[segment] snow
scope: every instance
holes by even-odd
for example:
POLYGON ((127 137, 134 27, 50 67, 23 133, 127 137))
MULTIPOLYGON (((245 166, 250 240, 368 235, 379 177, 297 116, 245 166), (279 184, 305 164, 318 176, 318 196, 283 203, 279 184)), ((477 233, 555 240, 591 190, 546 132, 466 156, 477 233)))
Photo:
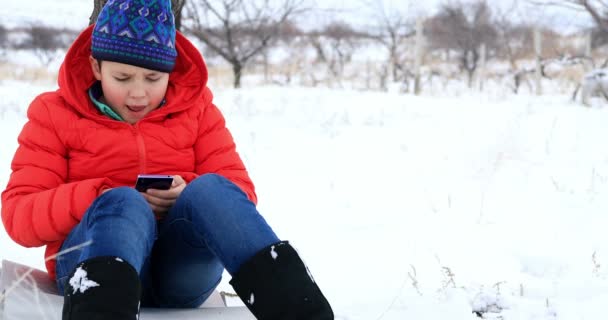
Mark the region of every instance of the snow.
POLYGON ((79 266, 75 271, 74 275, 70 278, 69 283, 73 289, 73 293, 76 294, 79 290, 81 294, 84 293, 89 289, 93 287, 97 287, 100 285, 94 281, 88 279, 86 271, 79 266))
POLYGON ((276 260, 278 256, 278 255, 275 250, 275 246, 271 246, 271 258, 272 256, 273 260, 276 260))
MULTIPOLYGON (((465 91, 461 83, 448 83, 428 91, 421 97, 402 94, 314 88, 261 86, 235 90, 216 87, 212 78, 211 88, 258 190, 259 210, 281 238, 290 241, 304 259, 339 319, 358 320, 381 319, 477 319, 473 311, 485 313, 486 319, 605 319, 605 304, 608 299, 608 223, 608 148, 604 147, 608 131, 608 108, 596 103, 591 109, 570 102, 567 94, 514 95, 505 86, 485 86, 485 93, 465 91)), ((54 83, 8 80, 0 80, 0 133, 3 147, 0 152, 0 186, 5 187, 10 174, 10 164, 30 101, 41 92, 55 89, 54 83)), ((47 24, 72 24, 75 29, 86 25, 93 2, 58 0, 51 5, 37 0, 24 0, 0 5, 0 19, 10 25, 25 25, 27 21, 44 19, 47 24)), ((0 259, 8 259, 43 269, 44 248, 26 249, 15 244, 0 227, 0 259)), ((11 63, 38 66, 34 55, 11 55, 11 63)), ((227 273, 218 289, 232 292, 227 273)), ((544 92, 558 92, 554 86, 544 92)))
MULTIPOLYGON (((474 319, 473 311, 487 312, 487 319, 601 319, 608 294, 608 243, 605 232, 608 185, 608 150, 602 146, 607 134, 608 109, 597 105, 591 109, 570 103, 567 96, 553 95, 538 97, 528 95, 493 97, 478 93, 439 97, 307 88, 257 87, 238 90, 214 89, 217 104, 224 112, 240 152, 257 186, 260 211, 282 239, 291 241, 305 261, 340 319, 474 319)), ((0 129, 5 147, 0 155, 0 183, 7 184, 10 162, 29 101, 39 92, 55 87, 6 80, 0 88, 0 129)), ((13 260, 42 268, 43 250, 19 248, 2 232, 0 236, 0 258, 13 260)), ((219 289, 232 292, 227 273, 219 289)))

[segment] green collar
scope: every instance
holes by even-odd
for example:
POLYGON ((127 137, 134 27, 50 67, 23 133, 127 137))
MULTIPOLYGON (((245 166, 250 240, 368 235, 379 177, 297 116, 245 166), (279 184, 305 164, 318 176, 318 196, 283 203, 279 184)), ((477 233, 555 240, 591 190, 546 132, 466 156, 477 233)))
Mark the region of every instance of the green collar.
MULTIPOLYGON (((119 121, 124 122, 124 119, 109 106, 100 101, 100 100, 103 95, 102 87, 101 86, 101 82, 97 81, 88 89, 88 94, 91 100, 100 112, 105 115, 115 120, 119 121)), ((159 107, 162 107, 165 103, 165 99, 163 99, 159 107)))
POLYGON ((112 108, 105 104, 99 101, 103 94, 100 82, 98 80, 90 89, 89 87, 88 93, 91 100, 100 112, 113 119, 119 121, 124 121, 120 115, 115 112, 112 108))

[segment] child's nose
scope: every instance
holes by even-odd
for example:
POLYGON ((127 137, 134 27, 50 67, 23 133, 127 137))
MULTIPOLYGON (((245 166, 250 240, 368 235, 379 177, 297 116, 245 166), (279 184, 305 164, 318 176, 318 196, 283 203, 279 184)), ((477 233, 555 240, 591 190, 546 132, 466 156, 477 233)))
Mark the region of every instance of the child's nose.
POLYGON ((141 86, 135 85, 130 91, 129 93, 132 98, 140 98, 145 97, 145 89, 141 86))

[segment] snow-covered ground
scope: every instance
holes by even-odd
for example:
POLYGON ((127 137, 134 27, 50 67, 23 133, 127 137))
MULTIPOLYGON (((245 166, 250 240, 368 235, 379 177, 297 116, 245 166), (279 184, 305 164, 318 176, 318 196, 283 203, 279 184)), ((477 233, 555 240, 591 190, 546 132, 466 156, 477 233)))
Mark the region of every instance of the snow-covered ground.
MULTIPOLYGON (((306 88, 252 87, 236 91, 215 88, 211 86, 257 187, 260 210, 281 237, 289 240, 298 248, 340 319, 357 320, 451 319, 477 319, 472 310, 483 312, 486 319, 562 319, 604 319, 608 290, 608 154, 605 142, 608 136, 608 107, 586 108, 568 101, 569 96, 512 96, 505 87, 486 87, 486 94, 453 94, 454 86, 427 91, 426 96, 306 88)), ((55 89, 54 85, 0 79, 0 190, 6 185, 10 172, 10 163, 29 102, 37 93, 55 89)), ((78 29, 87 25, 93 1, 73 0, 23 0, 5 1, 0 8, 0 21, 8 27, 24 26, 35 22, 78 29)), ((0 227, 0 257, 43 268, 43 249, 25 249, 14 244, 0 227)), ((20 54, 7 57, 11 62, 37 67, 36 57, 20 54)), ((219 289, 232 291, 225 278, 219 289)))
MULTIPOLYGON (((282 238, 291 240, 303 256, 340 319, 358 320, 393 319, 475 319, 472 310, 487 311, 486 319, 604 319, 605 304, 608 299, 608 214, 608 148, 604 147, 608 131, 608 109, 597 105, 590 109, 569 102, 567 96, 505 96, 494 98, 479 94, 438 97, 306 88, 255 87, 239 90, 215 89, 216 104, 222 109, 256 185, 260 200, 259 209, 282 238)), ((0 85, 0 133, 3 147, 0 153, 0 185, 5 186, 10 173, 9 165, 29 102, 38 92, 55 89, 53 84, 40 85, 4 80, 0 85)), ((2 231, 0 235, 0 259, 10 259, 42 268, 42 250, 18 248, 2 231)), ((227 276, 220 288, 231 292, 227 276)))

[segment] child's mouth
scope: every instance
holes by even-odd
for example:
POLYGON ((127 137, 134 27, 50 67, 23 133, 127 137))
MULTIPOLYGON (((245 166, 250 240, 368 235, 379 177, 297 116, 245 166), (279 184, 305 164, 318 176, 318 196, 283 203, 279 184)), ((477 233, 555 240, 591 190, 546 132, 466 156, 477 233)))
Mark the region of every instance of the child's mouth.
POLYGON ((147 107, 144 105, 138 105, 140 106, 134 105, 127 105, 127 108, 131 111, 137 113, 142 111, 147 107))

